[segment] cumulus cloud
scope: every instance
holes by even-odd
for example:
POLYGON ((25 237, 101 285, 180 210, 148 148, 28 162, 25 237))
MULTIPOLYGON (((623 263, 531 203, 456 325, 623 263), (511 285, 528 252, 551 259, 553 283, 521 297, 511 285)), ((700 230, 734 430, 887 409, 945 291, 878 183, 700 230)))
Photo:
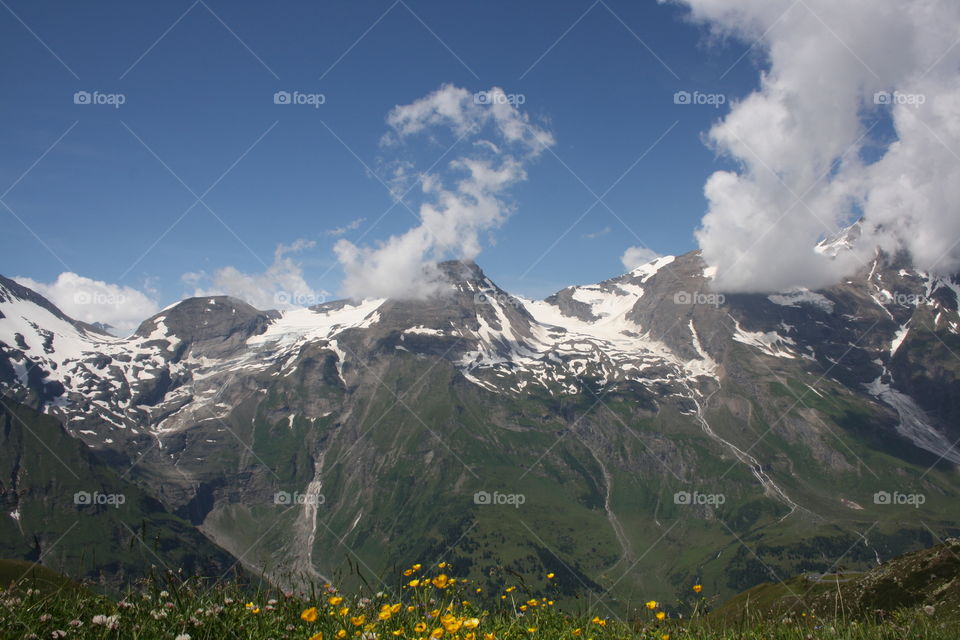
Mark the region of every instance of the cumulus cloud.
POLYGON ((273 263, 260 273, 245 273, 232 266, 226 266, 218 269, 211 275, 201 272, 184 273, 180 279, 193 289, 192 295, 198 297, 220 295, 232 296, 245 301, 258 309, 285 309, 320 304, 326 301, 329 292, 312 288, 305 280, 301 264, 290 256, 315 247, 315 241, 299 239, 288 245, 279 244, 275 251, 273 263))
POLYGON ((954 0, 804 0, 669 0, 689 6, 692 19, 706 25, 717 38, 731 37, 752 45, 765 57, 757 91, 733 102, 729 113, 710 130, 708 140, 719 152, 737 161, 738 170, 714 172, 704 188, 710 206, 696 235, 706 261, 717 268, 716 287, 733 291, 758 291, 829 285, 861 265, 878 245, 889 251, 908 250, 917 268, 935 272, 956 272, 960 266, 960 247, 954 245, 960 233, 960 86, 958 82, 960 5, 954 0), (831 257, 812 250, 818 239, 862 215, 865 226, 855 250, 831 257), (893 142, 879 134, 892 125, 893 142))
POLYGON ((657 258, 662 257, 658 253, 648 248, 639 246, 628 247, 621 257, 621 261, 624 267, 628 272, 638 267, 646 264, 657 258))
POLYGON ((387 117, 388 131, 381 141, 386 150, 401 150, 411 137, 419 136, 432 137, 449 131, 468 152, 455 157, 439 170, 431 173, 416 173, 413 165, 407 158, 392 163, 388 180, 395 193, 404 193, 402 186, 412 180, 419 186, 422 198, 418 211, 420 223, 402 234, 392 236, 375 247, 360 247, 342 238, 333 248, 345 272, 343 291, 352 298, 382 297, 421 298, 438 293, 446 287, 435 267, 436 261, 449 257, 473 260, 481 251, 481 234, 502 224, 513 210, 504 196, 509 187, 526 179, 526 165, 555 142, 550 132, 530 123, 529 117, 516 108, 517 101, 496 87, 479 95, 449 84, 410 104, 396 106, 387 117))
POLYGON ((69 317, 91 324, 98 323, 109 325, 111 333, 123 337, 132 334, 142 321, 156 313, 159 307, 155 299, 146 293, 135 288, 113 284, 87 278, 71 272, 62 272, 53 283, 42 283, 27 277, 14 277, 17 282, 35 291, 49 300, 69 317))

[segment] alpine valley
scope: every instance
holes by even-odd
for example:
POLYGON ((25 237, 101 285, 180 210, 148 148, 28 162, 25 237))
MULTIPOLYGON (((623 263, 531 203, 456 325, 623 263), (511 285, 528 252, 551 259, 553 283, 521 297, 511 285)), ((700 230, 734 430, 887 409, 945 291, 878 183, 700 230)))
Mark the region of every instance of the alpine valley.
MULTIPOLYGON (((539 302, 509 295, 470 262, 441 263, 450 291, 428 300, 344 300, 296 310, 263 311, 230 297, 191 298, 166 308, 122 340, 68 317, 38 293, 0 277, 0 555, 35 560, 70 576, 102 576, 106 587, 159 566, 218 576, 234 567, 290 587, 329 580, 388 589, 379 580, 414 562, 446 561, 484 586, 503 585, 509 571, 532 577, 555 571, 564 596, 604 597, 605 606, 622 610, 649 594, 668 600, 696 581, 722 596, 805 571, 861 569, 959 533, 960 345, 957 279, 916 272, 906 260, 879 252, 858 274, 826 290, 723 296, 710 290, 710 270, 694 252, 660 259, 597 285, 571 286, 539 302)), ((817 246, 823 253, 846 251, 859 229, 855 226, 817 246)))

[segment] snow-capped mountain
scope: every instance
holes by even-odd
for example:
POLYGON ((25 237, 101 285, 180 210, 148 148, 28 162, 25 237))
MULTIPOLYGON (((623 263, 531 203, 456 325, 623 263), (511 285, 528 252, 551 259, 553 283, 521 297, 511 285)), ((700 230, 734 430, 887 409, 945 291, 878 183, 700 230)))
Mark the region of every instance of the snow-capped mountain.
MULTIPOLYGON (((880 252, 860 274, 827 290, 725 296, 710 290, 710 270, 696 253, 661 258, 600 284, 567 287, 544 300, 528 300, 500 290, 474 263, 448 262, 440 266, 450 283, 448 294, 425 300, 340 301, 291 311, 262 311, 228 297, 191 298, 164 309, 123 340, 71 319, 31 290, 0 277, 0 388, 8 400, 33 407, 62 422, 67 433, 247 564, 282 580, 277 563, 305 576, 332 575, 343 559, 339 544, 377 568, 450 547, 469 568, 484 569, 492 545, 507 545, 514 557, 545 566, 559 558, 587 589, 605 589, 661 535, 670 549, 696 538, 704 553, 668 568, 649 558, 640 564, 666 590, 695 574, 712 579, 719 590, 735 590, 760 580, 753 553, 772 566, 809 567, 818 560, 796 540, 798 531, 856 543, 853 560, 864 562, 927 541, 929 530, 952 528, 960 453, 952 445, 960 438, 958 296, 956 280, 917 272, 880 252), (909 492, 928 496, 918 514, 871 502, 874 492, 909 492), (527 495, 525 509, 508 512, 472 499, 476 491, 527 495), (723 495, 723 501, 696 502, 695 495, 723 495), (868 537, 861 522, 883 521, 868 537), (916 526, 919 513, 932 529, 916 526), (382 544, 395 545, 385 559, 382 544)), ((828 255, 845 249, 855 227, 817 247, 828 255)))

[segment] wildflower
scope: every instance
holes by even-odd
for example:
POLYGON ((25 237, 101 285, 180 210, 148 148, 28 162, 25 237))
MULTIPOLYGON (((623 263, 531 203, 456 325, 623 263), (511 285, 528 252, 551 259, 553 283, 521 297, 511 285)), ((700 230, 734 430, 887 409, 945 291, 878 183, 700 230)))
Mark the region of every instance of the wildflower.
POLYGON ((316 607, 311 607, 301 612, 300 617, 303 621, 312 623, 318 619, 318 611, 316 607))
POLYGON ((463 621, 463 626, 468 629, 474 629, 478 627, 481 621, 477 618, 469 618, 463 621))
POLYGON ((66 631, 60 630, 56 630, 51 633, 51 637, 55 640, 66 637, 67 633, 66 631))
POLYGON ((695 584, 692 588, 694 592, 699 594, 702 590, 702 585, 700 584, 695 584))
POLYGON ((510 586, 512 587, 508 587, 505 591, 508 593, 509 593, 515 590, 517 588, 514 586, 510 586))
POLYGON ((442 569, 446 567, 448 563, 444 562, 440 562, 438 565, 438 567, 442 569))
POLYGON ((658 602, 654 600, 652 600, 645 603, 646 608, 650 610, 655 610, 658 606, 658 602))
POLYGON ((111 630, 116 630, 119 626, 119 615, 106 616, 101 614, 102 615, 97 615, 92 618, 91 624, 103 626, 111 630))
POLYGON ((555 573, 551 572, 546 574, 546 578, 548 579, 552 579, 555 577, 555 573))
POLYGON ((533 634, 531 633, 535 633, 537 631, 537 627, 530 627, 526 629, 527 632, 533 634))
POLYGON ((418 579, 414 579, 408 582, 408 586, 412 587, 416 588, 415 587, 419 586, 420 582, 420 580, 418 579))
POLYGON ((346 617, 349 613, 349 608, 347 607, 343 607, 339 609, 338 614, 342 617, 346 617))
POLYGON ((336 638, 340 640, 341 640, 347 636, 347 631, 343 629, 340 629, 336 634, 336 638))
POLYGON ((318 632, 311 636, 309 640, 323 640, 323 632, 318 632))
POLYGON ((403 575, 405 576, 409 576, 413 574, 415 572, 411 569, 408 569, 403 571, 403 575))
POLYGON ((436 640, 440 638, 444 635, 444 629, 441 627, 439 627, 430 632, 430 637, 436 640))
POLYGON ((328 598, 328 603, 331 605, 336 606, 340 605, 343 601, 343 598, 339 596, 332 596, 328 598))
POLYGON ((485 633, 484 636, 484 640, 496 640, 496 637, 494 633, 485 633))
POLYGON ((478 594, 482 592, 482 588, 477 587, 475 591, 477 592, 475 593, 479 593, 478 594))
POLYGON ((409 612, 413 612, 415 609, 416 608, 412 605, 408 605, 406 609, 408 613, 409 612))
POLYGON ((361 615, 352 617, 350 619, 351 624, 355 626, 361 626, 365 623, 366 619, 365 615, 361 615))
POLYGON ((414 631, 418 633, 422 633, 426 631, 427 627, 426 623, 422 622, 417 622, 414 627, 414 631))
POLYGON ((388 606, 387 608, 381 609, 378 615, 378 619, 382 621, 388 620, 393 616, 388 606))
POLYGON ((663 621, 666 617, 666 613, 662 611, 658 611, 655 616, 658 620, 663 621))
POLYGON ((417 563, 411 566, 411 568, 415 571, 419 571, 422 567, 423 566, 419 563, 417 563))
POLYGON ((599 616, 596 616, 590 621, 594 624, 605 627, 607 623, 607 621, 598 617, 599 616))
POLYGON ((581 628, 577 628, 572 631, 572 635, 578 637, 582 635, 582 630, 581 628))
POLYGON ((395 636, 399 636, 403 635, 404 631, 402 627, 391 632, 391 634, 395 636))
POLYGON ((532 607, 536 607, 540 603, 535 599, 531 599, 527 601, 527 605, 532 607))
POLYGON ((670 635, 668 634, 664 634, 660 636, 661 640, 670 640, 670 635))
POLYGON ((189 634, 183 633, 184 634, 180 634, 175 637, 175 640, 191 640, 191 636, 189 634))
POLYGON ((440 589, 444 589, 448 587, 450 583, 450 580, 446 574, 440 574, 430 581, 434 586, 440 589))
POLYGON ((465 640, 476 640, 476 635, 474 632, 470 632, 466 634, 465 635, 465 640))
POLYGON ((52 617, 52 615, 47 613, 43 613, 39 618, 40 623, 41 622, 45 622, 49 621, 52 617))
POLYGON ((75 620, 71 620, 68 624, 69 626, 74 628, 78 628, 83 626, 83 622, 82 621, 78 619, 73 619, 75 620))

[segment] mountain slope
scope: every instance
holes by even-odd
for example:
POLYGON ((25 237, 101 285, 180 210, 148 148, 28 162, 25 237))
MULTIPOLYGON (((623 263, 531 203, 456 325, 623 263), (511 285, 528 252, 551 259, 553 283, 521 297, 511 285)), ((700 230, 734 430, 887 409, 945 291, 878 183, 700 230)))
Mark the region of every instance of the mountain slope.
MULTIPOLYGON (((954 280, 923 275, 882 254, 850 280, 824 291, 722 296, 709 290, 710 274, 697 253, 662 258, 601 284, 569 287, 542 301, 524 300, 501 290, 473 263, 442 263, 450 293, 425 301, 382 300, 342 301, 294 311, 260 311, 231 298, 193 298, 164 310, 123 341, 66 320, 22 291, 0 280, 0 383, 5 393, 62 420, 71 435, 228 551, 286 584, 336 575, 351 562, 377 577, 398 564, 444 557, 494 586, 503 581, 503 566, 533 575, 555 570, 565 593, 610 591, 603 605, 614 607, 647 594, 669 594, 698 579, 720 593, 734 593, 776 575, 828 569, 839 560, 862 567, 956 531, 957 441, 957 286, 954 280)), ((842 250, 842 237, 821 250, 842 250)))

